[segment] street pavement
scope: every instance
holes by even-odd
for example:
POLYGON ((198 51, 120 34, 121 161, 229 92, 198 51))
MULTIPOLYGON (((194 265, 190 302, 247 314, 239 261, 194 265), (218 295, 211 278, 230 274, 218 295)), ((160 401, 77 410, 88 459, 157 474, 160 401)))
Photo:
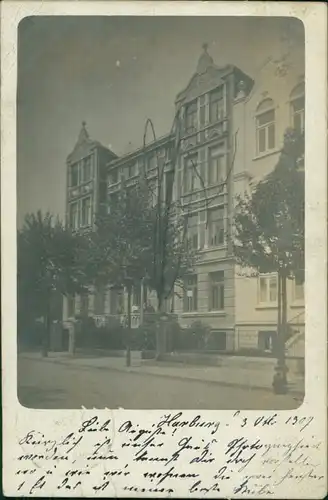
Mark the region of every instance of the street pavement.
POLYGON ((117 366, 108 369, 72 359, 41 358, 36 356, 18 356, 18 397, 22 405, 33 408, 56 409, 101 408, 150 409, 261 409, 295 409, 302 403, 302 396, 295 394, 275 395, 267 389, 224 385, 220 382, 196 379, 197 369, 194 378, 190 377, 190 370, 197 367, 187 367, 189 377, 183 377, 180 370, 180 376, 174 376, 174 368, 166 367, 167 376, 150 366, 147 371, 124 367, 122 358, 116 362, 117 366))

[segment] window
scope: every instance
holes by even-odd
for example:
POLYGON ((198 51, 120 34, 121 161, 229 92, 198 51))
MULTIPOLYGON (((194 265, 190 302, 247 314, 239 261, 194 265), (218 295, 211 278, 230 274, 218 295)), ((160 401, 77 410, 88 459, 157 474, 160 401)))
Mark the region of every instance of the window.
POLYGON ((291 110, 292 120, 292 124, 293 128, 300 132, 303 132, 305 127, 305 86, 304 82, 294 88, 290 95, 291 110))
POLYGON ((86 226, 91 224, 91 199, 89 196, 88 198, 84 198, 82 201, 82 226, 86 226))
POLYGON ((89 298, 88 294, 84 294, 80 296, 80 314, 83 316, 88 316, 89 308, 89 298))
POLYGON ((224 167, 224 162, 225 156, 222 147, 209 148, 209 170, 208 174, 209 184, 216 184, 223 181, 226 174, 224 167))
POLYGON ((154 152, 149 155, 147 163, 147 169, 148 171, 156 168, 157 166, 157 157, 155 152, 154 152))
POLYGON ((224 118, 224 102, 223 87, 222 87, 210 93, 210 122, 213 123, 218 121, 224 118))
POLYGON ((166 172, 164 176, 165 191, 165 200, 170 202, 170 199, 171 201, 173 195, 174 177, 174 171, 168 171, 170 172, 166 172))
POLYGON ((187 133, 191 133, 197 130, 197 101, 193 101, 193 102, 187 105, 186 108, 186 131, 187 133))
POLYGON ((82 163, 82 182, 86 182, 90 181, 91 177, 91 157, 88 157, 84 159, 82 163))
POLYGON ((199 232, 198 242, 199 244, 199 248, 202 249, 205 247, 206 239, 206 211, 204 210, 200 212, 199 213, 199 224, 198 228, 199 232))
POLYGON ((205 125, 206 123, 206 109, 205 102, 203 105, 201 102, 200 107, 200 117, 199 115, 200 121, 200 125, 201 127, 205 125))
POLYGON ((189 216, 188 219, 188 238, 191 248, 196 249, 198 248, 198 214, 194 214, 196 215, 189 216))
POLYGON ((209 246, 214 247, 223 244, 225 239, 224 230, 224 207, 220 207, 209 211, 209 222, 208 226, 209 234, 209 240, 208 242, 209 246))
POLYGON ((100 315, 104 314, 105 304, 105 291, 104 287, 100 287, 95 291, 94 302, 94 314, 96 315, 100 315))
POLYGON ((119 193, 115 192, 117 193, 111 193, 108 197, 107 213, 109 214, 115 210, 119 202, 119 193))
POLYGON ((71 173, 70 182, 70 186, 73 187, 77 186, 78 184, 78 171, 79 169, 78 164, 73 164, 75 165, 72 165, 70 173, 71 173))
POLYGON ((67 301, 67 310, 68 318, 74 317, 75 315, 75 296, 73 295, 69 295, 67 301))
POLYGON ((110 291, 110 314, 114 315, 118 314, 122 314, 124 311, 124 296, 122 290, 112 289, 110 291))
POLYGON ((109 173, 109 185, 114 184, 118 182, 118 170, 117 168, 113 170, 109 173))
POLYGON ((256 124, 257 154, 261 154, 274 149, 275 145, 275 116, 274 103, 272 99, 266 99, 258 106, 256 116, 256 124))
POLYGON ((152 206, 155 207, 157 203, 158 195, 158 184, 156 179, 152 179, 148 181, 148 187, 150 199, 152 206))
POLYGON ((209 281, 210 285, 209 296, 209 310, 212 311, 220 310, 224 310, 224 271, 214 272, 209 274, 209 281))
POLYGON ((141 304, 141 285, 133 288, 133 292, 132 303, 133 306, 136 306, 140 308, 141 304))
POLYGON ((201 249, 205 247, 206 239, 206 211, 204 210, 198 213, 194 213, 188 216, 187 215, 188 225, 188 240, 190 245, 192 249, 201 249))
POLYGON ((199 181, 196 171, 197 173, 197 168, 198 158, 197 154, 188 157, 185 159, 184 178, 184 193, 192 192, 193 191, 197 188, 199 187, 199 181))
POLYGON ((275 331, 261 331, 259 332, 258 333, 258 349, 262 351, 269 352, 273 352, 275 351, 276 343, 276 339, 277 335, 275 331))
POLYGON ((259 302, 262 303, 272 303, 277 301, 277 277, 276 275, 272 276, 261 276, 259 279, 259 302))
POLYGON ((70 226, 73 230, 78 228, 78 204, 76 203, 72 203, 70 206, 70 226))
POLYGON ((294 282, 294 296, 295 300, 304 300, 304 278, 299 276, 296 276, 294 282))
POLYGON ((130 177, 134 177, 137 173, 137 165, 136 163, 132 163, 128 165, 128 175, 129 179, 130 177))
POLYGON ((184 304, 184 311, 187 312, 197 311, 197 301, 198 297, 197 284, 197 275, 191 275, 185 278, 184 304))

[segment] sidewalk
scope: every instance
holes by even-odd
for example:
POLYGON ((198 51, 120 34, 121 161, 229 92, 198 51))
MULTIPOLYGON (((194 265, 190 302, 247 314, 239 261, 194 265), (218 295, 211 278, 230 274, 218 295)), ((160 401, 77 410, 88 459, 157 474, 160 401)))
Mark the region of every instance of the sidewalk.
MULTIPOLYGON (((229 386, 243 388, 250 390, 257 389, 272 391, 272 386, 273 370, 263 369, 236 368, 236 366, 200 366, 186 365, 182 363, 177 363, 157 362, 153 360, 132 360, 132 366, 127 368, 125 358, 119 357, 100 357, 78 354, 73 357, 66 353, 49 353, 48 358, 42 358, 39 353, 26 352, 19 355, 19 357, 40 362, 62 364, 85 369, 97 369, 117 371, 170 378, 173 379, 184 379, 207 382, 225 386, 229 386)), ((289 394, 293 394, 299 398, 304 397, 304 378, 298 377, 289 377, 289 394)))

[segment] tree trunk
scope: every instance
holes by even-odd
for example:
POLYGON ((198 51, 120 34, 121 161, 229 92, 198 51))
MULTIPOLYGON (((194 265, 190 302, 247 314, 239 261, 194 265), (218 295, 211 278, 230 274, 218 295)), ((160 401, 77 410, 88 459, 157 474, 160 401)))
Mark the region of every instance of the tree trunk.
MULTIPOLYGON (((160 359, 161 355, 165 353, 165 348, 167 341, 167 326, 165 322, 160 319, 157 325, 156 326, 156 360, 160 359)), ((164 313, 165 315, 165 302, 162 297, 158 295, 158 311, 160 314, 160 318, 164 313)))
POLYGON ((128 298, 127 296, 128 300, 127 309, 128 307, 127 316, 127 340, 126 359, 126 366, 129 367, 131 366, 131 303, 132 287, 130 284, 127 286, 128 298))
POLYGON ((76 321, 72 321, 69 326, 69 344, 68 351, 71 356, 74 356, 75 352, 76 340, 76 329, 77 325, 76 321))
POLYGON ((285 356, 285 346, 287 330, 287 280, 286 275, 284 272, 281 277, 281 303, 282 301, 281 308, 281 364, 284 370, 284 376, 286 382, 286 373, 285 369, 286 365, 285 356))
POLYGON ((48 357, 49 346, 50 332, 51 321, 50 314, 50 297, 47 301, 47 303, 46 312, 44 318, 44 331, 42 345, 42 357, 48 357))

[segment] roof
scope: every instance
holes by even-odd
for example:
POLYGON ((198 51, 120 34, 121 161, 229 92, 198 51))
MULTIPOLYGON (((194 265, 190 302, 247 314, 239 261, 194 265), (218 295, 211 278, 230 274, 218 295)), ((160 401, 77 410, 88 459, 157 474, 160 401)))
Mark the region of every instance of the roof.
POLYGON ((234 72, 238 78, 245 80, 246 86, 249 91, 252 85, 252 79, 246 75, 238 68, 233 65, 229 64, 220 67, 215 64, 212 57, 209 54, 207 50, 208 45, 203 43, 203 52, 199 58, 196 70, 185 89, 178 93, 176 100, 176 104, 182 101, 187 102, 194 99, 200 95, 209 91, 215 88, 224 82, 225 78, 230 74, 234 72))
POLYGON ((86 128, 86 123, 87 122, 83 121, 76 144, 72 152, 67 156, 67 162, 74 163, 78 161, 87 156, 96 148, 101 148, 106 150, 112 154, 113 158, 116 158, 116 155, 110 150, 104 146, 98 141, 91 139, 86 128))
POLYGON ((209 66, 210 67, 214 65, 214 63, 213 58, 207 53, 208 44, 203 44, 203 47, 204 51, 201 55, 198 62, 197 67, 197 71, 196 69, 197 74, 202 74, 206 72, 209 66))
POLYGON ((155 150, 160 147, 174 140, 174 136, 172 133, 168 133, 145 145, 135 149, 120 156, 116 157, 110 161, 109 166, 117 166, 123 164, 132 160, 136 157, 143 153, 150 152, 151 150, 155 150))

